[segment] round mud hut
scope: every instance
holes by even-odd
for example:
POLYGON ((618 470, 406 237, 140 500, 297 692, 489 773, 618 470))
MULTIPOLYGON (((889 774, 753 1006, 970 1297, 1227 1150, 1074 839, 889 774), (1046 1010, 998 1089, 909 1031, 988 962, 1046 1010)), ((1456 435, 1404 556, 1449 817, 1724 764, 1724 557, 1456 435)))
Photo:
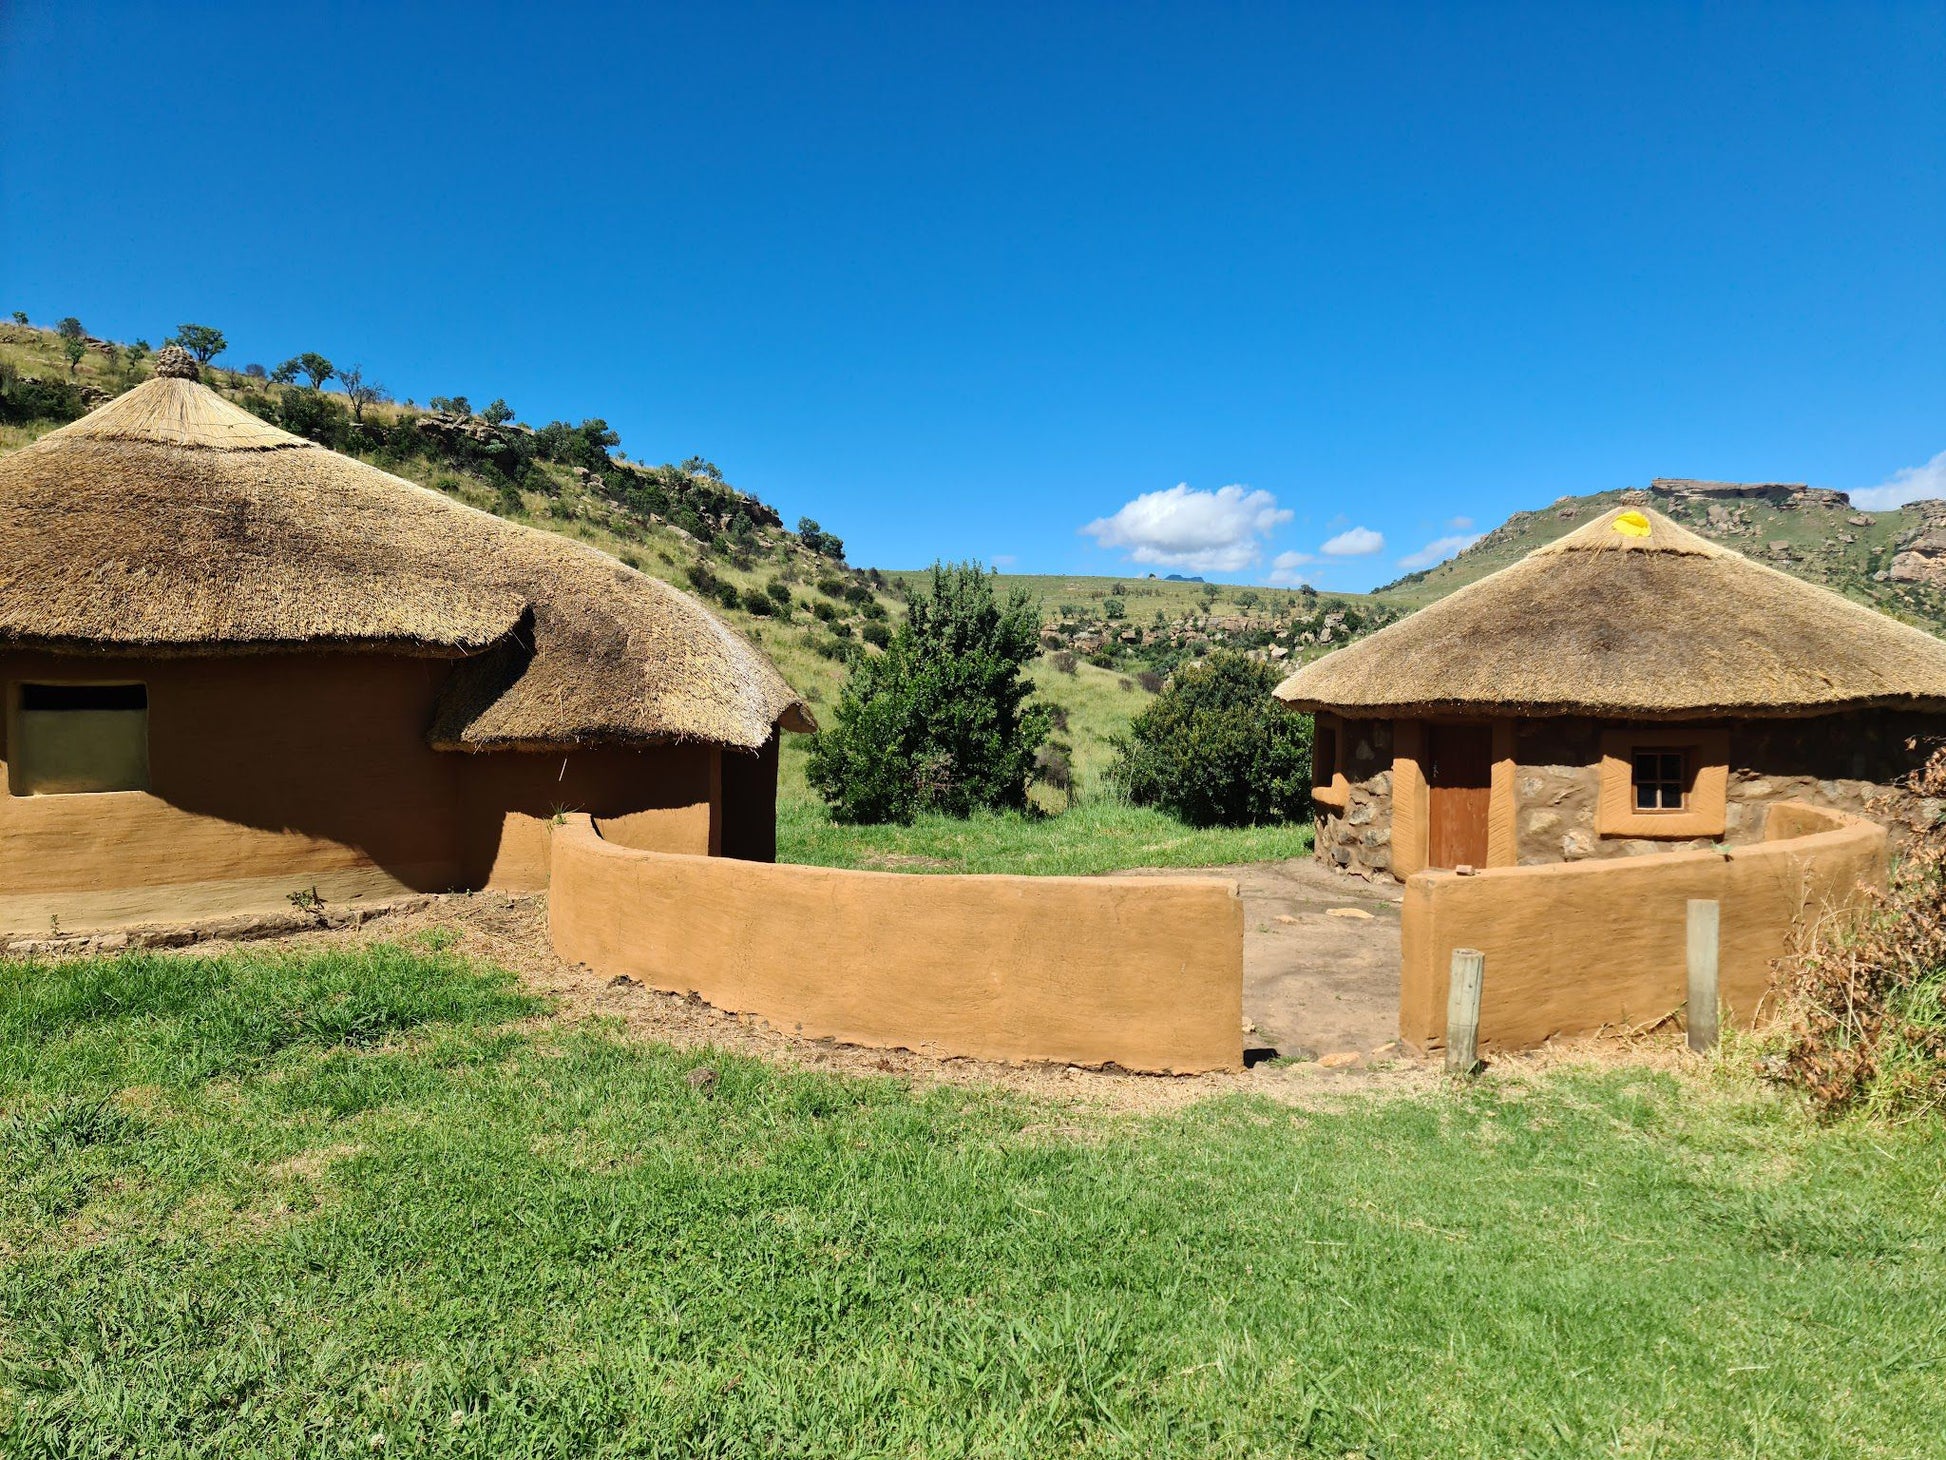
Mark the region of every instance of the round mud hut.
POLYGON ((157 377, 0 461, 0 683, 5 693, 0 810, 0 929, 42 932, 283 906, 292 895, 330 902, 408 892, 546 885, 548 823, 564 811, 591 812, 607 837, 631 846, 769 860, 773 855, 778 730, 810 728, 804 705, 764 657, 693 599, 589 547, 486 514, 269 425, 202 386, 190 357, 171 347, 158 358, 157 377))
POLYGON ((1761 841, 1768 805, 1786 799, 1875 814, 1893 823, 1920 812, 1901 787, 1946 730, 1946 641, 1703 539, 1648 508, 1622 507, 1394 624, 1296 671, 1274 693, 1290 708, 1316 714, 1317 856, 1353 873, 1403 878, 1420 869, 1528 865, 1761 841))

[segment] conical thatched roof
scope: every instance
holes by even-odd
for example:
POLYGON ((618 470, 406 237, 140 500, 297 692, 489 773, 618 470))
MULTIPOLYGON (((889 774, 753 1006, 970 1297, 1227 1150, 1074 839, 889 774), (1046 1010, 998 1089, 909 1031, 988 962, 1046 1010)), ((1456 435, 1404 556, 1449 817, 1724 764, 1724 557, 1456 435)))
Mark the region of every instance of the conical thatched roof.
POLYGON ((187 358, 171 354, 159 375, 81 419, 0 460, 0 644, 75 652, 191 655, 300 650, 372 650, 459 658, 430 735, 442 748, 546 748, 695 739, 755 749, 777 725, 808 727, 802 703, 764 657, 693 599, 588 547, 494 517, 270 426, 197 383, 187 358))
POLYGON ((1647 508, 1618 508, 1401 621, 1295 671, 1274 693, 1292 707, 1375 717, 1462 712, 1514 715, 1591 715, 1653 719, 1804 715, 1855 707, 1946 708, 1946 641, 1711 543, 1647 508))

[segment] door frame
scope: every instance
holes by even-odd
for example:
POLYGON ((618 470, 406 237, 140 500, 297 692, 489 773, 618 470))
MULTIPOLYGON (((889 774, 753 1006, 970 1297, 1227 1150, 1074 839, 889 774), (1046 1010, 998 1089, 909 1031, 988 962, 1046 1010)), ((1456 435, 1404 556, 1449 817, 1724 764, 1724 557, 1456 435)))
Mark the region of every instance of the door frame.
POLYGON ((1393 874, 1401 880, 1427 868, 1430 839, 1430 788, 1426 773, 1426 729, 1429 724, 1489 725, 1492 739, 1488 821, 1488 867, 1509 867, 1518 865, 1515 742, 1515 722, 1504 717, 1444 715, 1396 721, 1393 726, 1392 825, 1393 874))

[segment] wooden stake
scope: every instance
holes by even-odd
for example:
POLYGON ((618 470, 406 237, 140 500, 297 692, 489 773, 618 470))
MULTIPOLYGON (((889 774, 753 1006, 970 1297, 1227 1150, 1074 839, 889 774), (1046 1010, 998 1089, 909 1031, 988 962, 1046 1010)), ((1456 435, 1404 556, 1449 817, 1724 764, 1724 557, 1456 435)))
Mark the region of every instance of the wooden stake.
POLYGON ((1475 1074, 1481 1065, 1477 1057, 1478 1030, 1483 982, 1484 954, 1480 950, 1455 948, 1451 958, 1446 1037, 1446 1069, 1449 1074, 1475 1074))
POLYGON ((1712 899, 1690 899, 1687 904, 1687 968, 1688 976, 1686 1018, 1689 1049, 1698 1053, 1705 1052, 1716 1044, 1719 1034, 1719 980, 1720 904, 1712 899))

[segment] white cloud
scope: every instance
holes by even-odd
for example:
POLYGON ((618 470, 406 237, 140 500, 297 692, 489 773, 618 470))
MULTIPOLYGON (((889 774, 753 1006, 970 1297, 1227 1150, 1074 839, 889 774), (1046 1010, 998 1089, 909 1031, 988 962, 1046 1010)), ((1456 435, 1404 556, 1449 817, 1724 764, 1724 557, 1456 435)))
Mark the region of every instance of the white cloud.
POLYGON ((1108 517, 1098 519, 1079 529, 1104 547, 1124 550, 1134 563, 1204 572, 1237 572, 1254 564, 1260 556, 1260 540, 1293 516, 1291 511, 1278 508, 1273 494, 1234 484, 1215 491, 1193 490, 1185 482, 1167 490, 1142 494, 1108 517))
POLYGON ((1452 518, 1447 524, 1450 531, 1463 532, 1470 530, 1474 525, 1473 519, 1466 516, 1460 516, 1452 518))
POLYGON ((1299 587, 1308 580, 1308 575, 1301 570, 1316 563, 1317 559, 1311 554, 1295 551, 1279 553, 1272 561, 1268 581, 1271 585, 1299 587))
POLYGON ((1430 567, 1477 543, 1482 535, 1477 533, 1461 533, 1441 537, 1427 544, 1419 550, 1400 558, 1396 566, 1407 571, 1416 571, 1430 567))
POLYGON ((1369 555, 1382 551, 1384 546, 1383 534, 1362 526, 1356 526, 1325 541, 1320 550, 1323 554, 1336 557, 1369 555))
POLYGON ((1855 506, 1866 511, 1882 511, 1893 510, 1907 503, 1926 498, 1946 498, 1946 451, 1942 451, 1922 466, 1904 468, 1897 471, 1885 482, 1877 486, 1851 492, 1849 497, 1855 506))

